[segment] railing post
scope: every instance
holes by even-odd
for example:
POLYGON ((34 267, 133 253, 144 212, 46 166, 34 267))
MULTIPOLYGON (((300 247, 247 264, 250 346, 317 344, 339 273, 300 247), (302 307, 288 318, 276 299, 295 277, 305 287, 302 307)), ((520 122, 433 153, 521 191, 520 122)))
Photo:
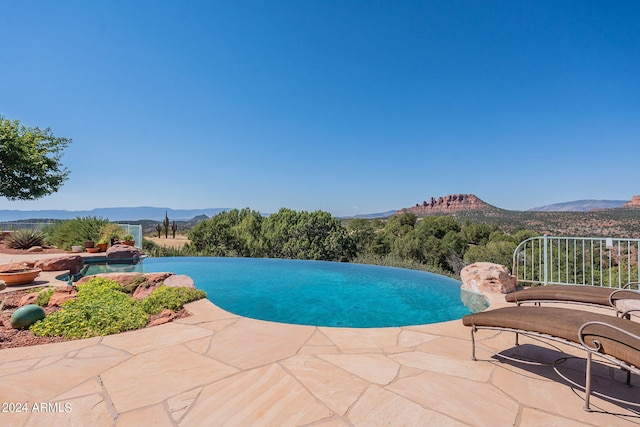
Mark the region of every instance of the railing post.
POLYGON ((548 236, 545 234, 543 237, 543 269, 544 267, 543 274, 544 283, 545 287, 548 283, 548 252, 547 254, 548 248, 548 236))

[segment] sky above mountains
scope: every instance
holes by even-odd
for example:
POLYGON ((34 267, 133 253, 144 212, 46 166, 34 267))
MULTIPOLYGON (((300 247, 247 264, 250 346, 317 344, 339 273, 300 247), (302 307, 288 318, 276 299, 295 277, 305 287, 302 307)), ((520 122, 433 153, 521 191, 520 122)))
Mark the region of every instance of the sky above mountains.
POLYGON ((0 197, 0 209, 58 209, 77 210, 121 206, 168 206, 179 209, 225 206, 275 212, 281 207, 311 211, 320 209, 342 216, 399 209, 446 194, 473 194, 490 204, 514 211, 576 199, 628 199, 637 194, 637 161, 640 151, 640 3, 636 1, 427 1, 298 1, 105 1, 3 1, 0 22, 4 66, 0 67, 0 114, 27 126, 50 127, 55 135, 74 139, 62 160, 71 171, 70 180, 54 195, 30 202, 12 202, 0 197))

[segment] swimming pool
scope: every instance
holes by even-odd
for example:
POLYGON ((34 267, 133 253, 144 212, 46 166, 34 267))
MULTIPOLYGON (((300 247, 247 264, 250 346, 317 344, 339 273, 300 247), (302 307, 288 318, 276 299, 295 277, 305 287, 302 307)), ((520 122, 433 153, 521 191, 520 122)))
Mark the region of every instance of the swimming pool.
POLYGON ((140 264, 131 267, 143 272, 171 272, 190 276, 198 288, 206 291, 209 299, 223 309, 242 316, 271 321, 306 325, 344 327, 390 327, 434 323, 457 319, 473 311, 465 304, 469 299, 476 300, 473 304, 481 306, 474 311, 486 308, 486 300, 481 295, 460 290, 460 282, 447 277, 420 271, 360 264, 276 259, 185 257, 147 258, 140 264))

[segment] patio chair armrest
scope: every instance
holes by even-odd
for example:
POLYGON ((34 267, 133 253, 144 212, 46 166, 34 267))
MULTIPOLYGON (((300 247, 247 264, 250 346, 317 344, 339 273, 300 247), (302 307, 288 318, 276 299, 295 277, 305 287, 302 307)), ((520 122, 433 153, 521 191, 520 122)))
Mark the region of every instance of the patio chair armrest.
POLYGON ((626 299, 624 295, 630 296, 634 297, 630 299, 638 299, 638 291, 633 290, 625 288, 618 289, 614 289, 609 296, 609 304, 620 313, 622 312, 616 307, 615 301, 618 300, 626 299))
POLYGON ((635 312, 640 312, 640 308, 633 308, 620 313, 620 317, 629 319, 630 317, 630 313, 635 312))
MULTIPOLYGON (((601 326, 617 331, 635 339, 640 340, 640 336, 634 334, 622 328, 604 322, 598 321, 590 321, 585 323, 579 328, 578 333, 578 337, 582 346, 589 351, 595 352, 599 352, 601 345, 600 341, 596 339, 593 340, 593 345, 588 344, 585 340, 585 329, 590 326, 595 325, 601 326)), ((635 309, 630 311, 640 311, 640 310, 635 309)))
POLYGON ((640 290, 640 282, 629 282, 625 284, 621 289, 629 289, 631 285, 637 285, 640 290))

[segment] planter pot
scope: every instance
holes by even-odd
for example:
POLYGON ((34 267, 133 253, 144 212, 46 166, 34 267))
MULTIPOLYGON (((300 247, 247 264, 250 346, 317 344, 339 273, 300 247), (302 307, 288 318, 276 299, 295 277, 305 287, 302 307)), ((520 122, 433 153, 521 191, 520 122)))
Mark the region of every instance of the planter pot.
POLYGON ((125 245, 133 246, 135 245, 135 241, 131 240, 127 240, 120 242, 125 245))
POLYGON ((6 286, 10 286, 26 284, 33 282, 40 273, 42 269, 25 269, 27 270, 3 272, 0 272, 0 280, 5 282, 6 286))
POLYGON ((96 247, 92 247, 90 248, 86 248, 86 252, 91 253, 96 253, 100 252, 100 248, 96 247))
POLYGON ((98 243, 97 246, 98 247, 100 252, 105 252, 107 250, 108 244, 106 243, 98 243))
POLYGON ((82 252, 84 248, 83 246, 75 245, 73 246, 72 247, 72 252, 77 253, 82 252))
POLYGON ((87 241, 84 243, 84 247, 88 249, 89 248, 94 248, 95 244, 93 241, 87 241))

